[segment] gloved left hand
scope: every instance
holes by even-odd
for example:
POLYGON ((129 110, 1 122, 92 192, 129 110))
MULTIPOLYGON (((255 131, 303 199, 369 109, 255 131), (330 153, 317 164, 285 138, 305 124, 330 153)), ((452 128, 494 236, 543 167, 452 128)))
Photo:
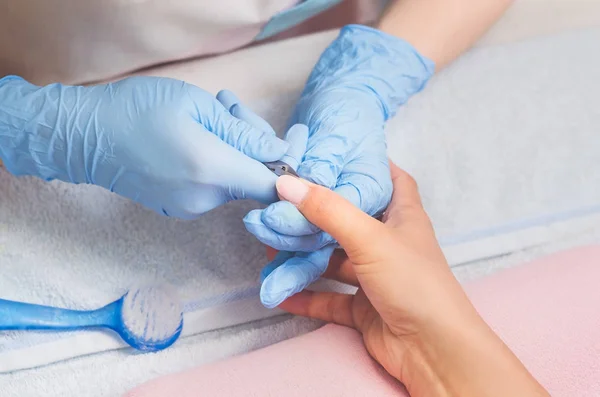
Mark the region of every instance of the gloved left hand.
MULTIPOLYGON (((407 42, 366 26, 350 25, 342 29, 338 38, 325 50, 310 76, 292 117, 292 122, 306 124, 309 129, 308 147, 298 171, 300 176, 335 191, 370 215, 381 213, 390 202, 392 189, 384 132, 385 123, 409 97, 423 88, 434 71, 434 63, 423 57, 407 42)), ((334 247, 334 239, 311 224, 289 202, 281 201, 273 204, 264 210, 257 210, 248 214, 244 220, 247 229, 265 244, 282 251, 262 272, 261 300, 266 307, 274 307, 290 296, 305 288, 324 272, 334 247)))
POLYGON ((275 186, 276 176, 260 162, 280 160, 290 145, 277 138, 272 130, 257 128, 233 115, 211 94, 195 86, 173 79, 150 77, 132 77, 110 84, 85 87, 54 84, 39 88, 18 77, 10 76, 0 80, 0 157, 9 171, 16 175, 32 175, 46 180, 59 179, 67 182, 96 184, 140 203, 161 214, 187 219, 191 219, 231 200, 251 198, 267 204, 277 201, 275 186))

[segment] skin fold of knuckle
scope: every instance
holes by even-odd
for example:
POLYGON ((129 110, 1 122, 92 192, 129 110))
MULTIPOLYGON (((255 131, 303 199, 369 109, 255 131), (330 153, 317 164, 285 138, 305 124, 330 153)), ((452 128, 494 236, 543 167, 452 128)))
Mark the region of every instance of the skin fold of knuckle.
POLYGON ((311 185, 309 196, 302 206, 305 209, 311 210, 315 219, 325 219, 329 217, 333 210, 333 206, 332 201, 331 192, 321 186, 311 185))

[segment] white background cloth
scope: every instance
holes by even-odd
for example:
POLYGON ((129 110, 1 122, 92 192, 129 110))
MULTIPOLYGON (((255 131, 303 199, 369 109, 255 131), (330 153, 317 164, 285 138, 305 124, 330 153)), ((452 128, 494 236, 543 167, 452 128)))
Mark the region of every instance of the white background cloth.
MULTIPOLYGON (((85 1, 71 0, 48 1, 44 0, 5 0, 0 9, 0 76, 15 74, 40 85, 56 82, 75 84, 101 81, 140 69, 170 62, 227 52, 251 43, 275 15, 296 8, 295 17, 278 21, 276 25, 285 28, 293 22, 298 22, 324 7, 331 6, 336 0, 305 0, 90 0, 85 1)), ((283 34, 288 37, 315 31, 340 27, 346 23, 365 23, 374 20, 382 6, 382 0, 346 0, 318 18, 299 25, 283 34)))
POLYGON ((299 0, 154 0, 61 0, 57 1, 37 0, 4 0, 0 13, 0 76, 7 74, 17 74, 37 84, 46 84, 50 82, 77 83, 101 80, 145 67, 202 55, 219 53, 238 48, 251 42, 260 32, 263 26, 273 15, 296 4, 299 0))

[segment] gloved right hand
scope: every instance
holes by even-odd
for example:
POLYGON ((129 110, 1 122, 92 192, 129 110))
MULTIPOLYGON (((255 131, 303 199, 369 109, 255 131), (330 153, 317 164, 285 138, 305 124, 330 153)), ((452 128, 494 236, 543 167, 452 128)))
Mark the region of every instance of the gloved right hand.
POLYGON ((277 138, 272 131, 258 128, 234 116, 211 94, 197 87, 178 80, 150 77, 132 77, 113 83, 88 87, 54 84, 43 87, 35 86, 16 76, 0 78, 0 158, 8 170, 15 175, 31 175, 47 180, 59 179, 66 182, 95 184, 140 203, 159 213, 185 219, 191 219, 231 200, 251 198, 268 204, 278 200, 275 188, 276 176, 260 162, 277 161, 285 155, 290 144, 277 138))

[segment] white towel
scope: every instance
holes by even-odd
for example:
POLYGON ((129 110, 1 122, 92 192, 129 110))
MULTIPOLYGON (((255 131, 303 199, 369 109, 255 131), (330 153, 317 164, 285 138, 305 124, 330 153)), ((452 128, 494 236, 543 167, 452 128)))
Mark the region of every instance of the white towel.
MULTIPOLYGON (((249 202, 234 203, 207 214, 194 222, 185 222, 163 217, 99 188, 92 186, 75 186, 57 182, 49 184, 33 178, 15 178, 0 169, 0 264, 2 271, 0 278, 0 298, 77 309, 98 308, 122 296, 128 286, 140 281, 169 283, 176 286, 185 303, 185 316, 182 337, 278 315, 281 311, 264 309, 258 299, 258 271, 266 263, 265 248, 245 231, 241 218, 256 205, 249 202)), ((78 356, 125 347, 125 343, 112 332, 94 331, 58 333, 30 332, 0 332, 0 373, 34 367, 78 356)))
MULTIPOLYGON (((566 234, 578 235, 598 224, 595 216, 600 199, 600 133, 600 113, 595 100, 600 89, 600 30, 590 30, 519 43, 475 50, 435 78, 426 91, 413 99, 388 126, 390 156, 415 176, 447 254, 455 265, 536 244, 563 239, 566 234)), ((117 297, 126 286, 139 279, 163 280, 177 285, 185 296, 194 329, 185 329, 187 335, 275 314, 259 308, 255 293, 256 279, 264 262, 263 248, 242 229, 241 218, 253 205, 249 203, 235 203, 210 213, 195 222, 181 222, 161 217, 95 187, 45 183, 32 179, 18 179, 0 173, 0 290, 3 298, 78 308, 99 306, 117 297), (224 304, 237 299, 242 305, 252 301, 251 309, 232 309, 216 313, 213 304, 224 304)), ((123 350, 2 376, 0 389, 8 395, 76 395, 103 395, 161 373, 273 342, 297 331, 287 325, 271 327, 266 335, 246 324, 240 335, 211 333, 183 339, 172 349, 159 354, 142 356, 123 350), (46 389, 43 384, 55 386, 58 391, 46 389), (66 377, 53 382, 51 377, 66 377)), ((83 334, 67 334, 70 342, 55 340, 63 335, 10 333, 0 336, 0 363, 6 371, 13 365, 7 357, 30 356, 40 364, 60 341, 62 358, 88 353, 99 343, 103 350, 119 346, 112 337, 90 331, 84 350, 76 342, 83 334)), ((277 126, 282 126, 296 93, 257 101, 249 104, 277 126)))
MULTIPOLYGON (((20 371, 10 374, 0 374, 0 389, 2 397, 118 397, 137 385, 154 378, 261 348, 310 331, 319 327, 322 323, 297 317, 292 318, 284 315, 219 331, 210 332, 185 338, 165 351, 156 354, 144 355, 137 355, 128 350, 118 350, 61 362, 45 367, 20 371)), ((556 241, 543 247, 531 248, 498 258, 474 262, 467 265, 455 267, 454 272, 460 280, 471 280, 559 250, 592 243, 600 243, 600 226, 565 240, 556 241)), ((265 374, 264 381, 269 382, 269 374, 265 374)))

